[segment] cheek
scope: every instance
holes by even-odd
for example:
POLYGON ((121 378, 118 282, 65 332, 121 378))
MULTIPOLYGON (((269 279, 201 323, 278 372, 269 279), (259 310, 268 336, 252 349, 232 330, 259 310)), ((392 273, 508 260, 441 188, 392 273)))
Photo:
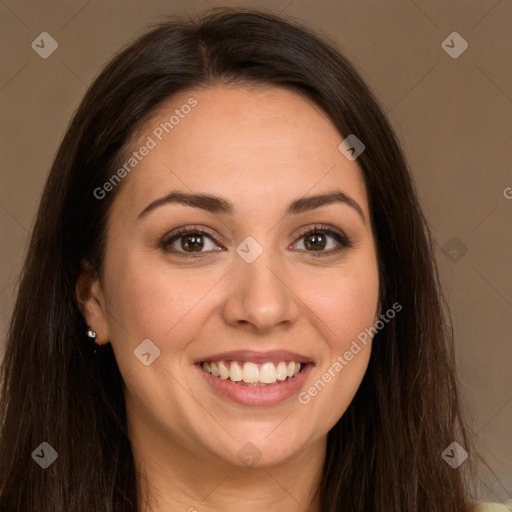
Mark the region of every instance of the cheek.
POLYGON ((321 362, 308 386, 298 397, 299 403, 304 406, 304 421, 310 421, 312 417, 322 424, 321 432, 328 432, 345 412, 356 393, 367 369, 371 351, 371 338, 369 328, 374 325, 378 311, 379 282, 376 260, 370 256, 367 260, 362 259, 356 264, 346 266, 336 274, 315 281, 315 286, 309 288, 308 308, 315 314, 317 330, 321 332, 326 343, 321 362))
POLYGON ((332 343, 339 351, 346 350, 346 346, 362 332, 374 323, 377 311, 378 301, 378 283, 365 277, 361 279, 353 278, 343 282, 343 287, 337 291, 330 304, 329 314, 331 330, 331 335, 332 343))
POLYGON ((358 335, 375 322, 378 311, 379 285, 377 264, 374 259, 355 265, 348 265, 339 271, 314 280, 315 284, 303 291, 302 296, 307 299, 306 303, 321 321, 317 323, 329 345, 331 352, 343 353, 351 343, 358 335))
POLYGON ((128 336, 134 343, 147 338, 164 345, 166 339, 173 339, 172 350, 180 348, 179 340, 188 338, 187 331, 201 325, 196 316, 202 312, 201 300, 222 277, 223 273, 211 270, 185 269, 171 269, 169 263, 162 259, 156 258, 154 253, 127 252, 111 260, 108 291, 110 322, 119 338, 124 340, 128 336), (181 336, 175 336, 179 332, 181 336))

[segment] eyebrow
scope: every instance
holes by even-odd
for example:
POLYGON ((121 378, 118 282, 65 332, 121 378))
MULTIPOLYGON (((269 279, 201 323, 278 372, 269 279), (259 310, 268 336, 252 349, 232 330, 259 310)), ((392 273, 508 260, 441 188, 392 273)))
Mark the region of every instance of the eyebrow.
MULTIPOLYGON (((195 194, 180 192, 171 192, 165 196, 157 199, 144 208, 136 219, 141 219, 157 208, 169 204, 179 204, 201 209, 216 214, 225 214, 233 217, 237 212, 235 206, 229 201, 218 196, 203 194, 195 194)), ((331 204, 336 203, 346 204, 354 209, 361 217, 366 225, 366 219, 363 211, 359 204, 350 196, 344 192, 337 190, 332 192, 323 194, 298 198, 290 202, 287 206, 285 212, 285 216, 295 215, 331 204)))

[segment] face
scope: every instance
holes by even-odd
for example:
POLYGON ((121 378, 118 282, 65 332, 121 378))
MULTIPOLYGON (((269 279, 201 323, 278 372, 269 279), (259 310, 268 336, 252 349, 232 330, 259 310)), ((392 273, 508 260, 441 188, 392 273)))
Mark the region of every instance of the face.
POLYGON ((126 385, 126 407, 131 430, 139 440, 151 438, 158 449, 174 453, 176 457, 213 461, 242 466, 252 459, 262 465, 278 464, 325 442, 327 433, 346 411, 366 371, 371 348, 371 337, 364 345, 356 338, 378 318, 378 277, 376 247, 371 228, 367 195, 359 164, 346 158, 337 148, 343 139, 324 112, 299 94, 275 87, 217 87, 180 93, 167 102, 135 138, 132 149, 137 152, 127 171, 108 218, 107 246, 102 279, 92 281, 84 307, 86 319, 104 341, 109 339, 126 385), (332 194, 330 202, 307 198, 332 194), (203 200, 185 195, 214 196, 203 200))

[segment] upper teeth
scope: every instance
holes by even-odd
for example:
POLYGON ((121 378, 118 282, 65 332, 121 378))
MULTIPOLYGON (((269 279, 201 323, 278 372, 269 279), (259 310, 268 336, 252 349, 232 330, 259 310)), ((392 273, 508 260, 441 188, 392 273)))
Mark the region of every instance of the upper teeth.
POLYGON ((203 369, 214 376, 229 380, 236 382, 242 381, 246 383, 263 383, 267 384, 274 383, 278 380, 283 381, 288 377, 292 377, 299 373, 301 367, 301 363, 295 362, 280 362, 276 364, 272 362, 267 362, 261 365, 250 362, 240 362, 234 361, 230 362, 220 361, 202 362, 203 369))

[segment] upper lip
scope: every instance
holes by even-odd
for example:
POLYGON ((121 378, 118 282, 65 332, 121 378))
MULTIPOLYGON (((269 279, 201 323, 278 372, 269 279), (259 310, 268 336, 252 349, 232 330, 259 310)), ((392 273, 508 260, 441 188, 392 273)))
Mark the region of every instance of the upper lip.
POLYGON ((307 363, 314 362, 310 358, 292 351, 282 350, 276 350, 263 352, 252 350, 235 350, 207 356, 196 359, 195 363, 199 363, 213 361, 248 361, 256 363, 262 363, 274 361, 292 361, 302 363, 307 363))

